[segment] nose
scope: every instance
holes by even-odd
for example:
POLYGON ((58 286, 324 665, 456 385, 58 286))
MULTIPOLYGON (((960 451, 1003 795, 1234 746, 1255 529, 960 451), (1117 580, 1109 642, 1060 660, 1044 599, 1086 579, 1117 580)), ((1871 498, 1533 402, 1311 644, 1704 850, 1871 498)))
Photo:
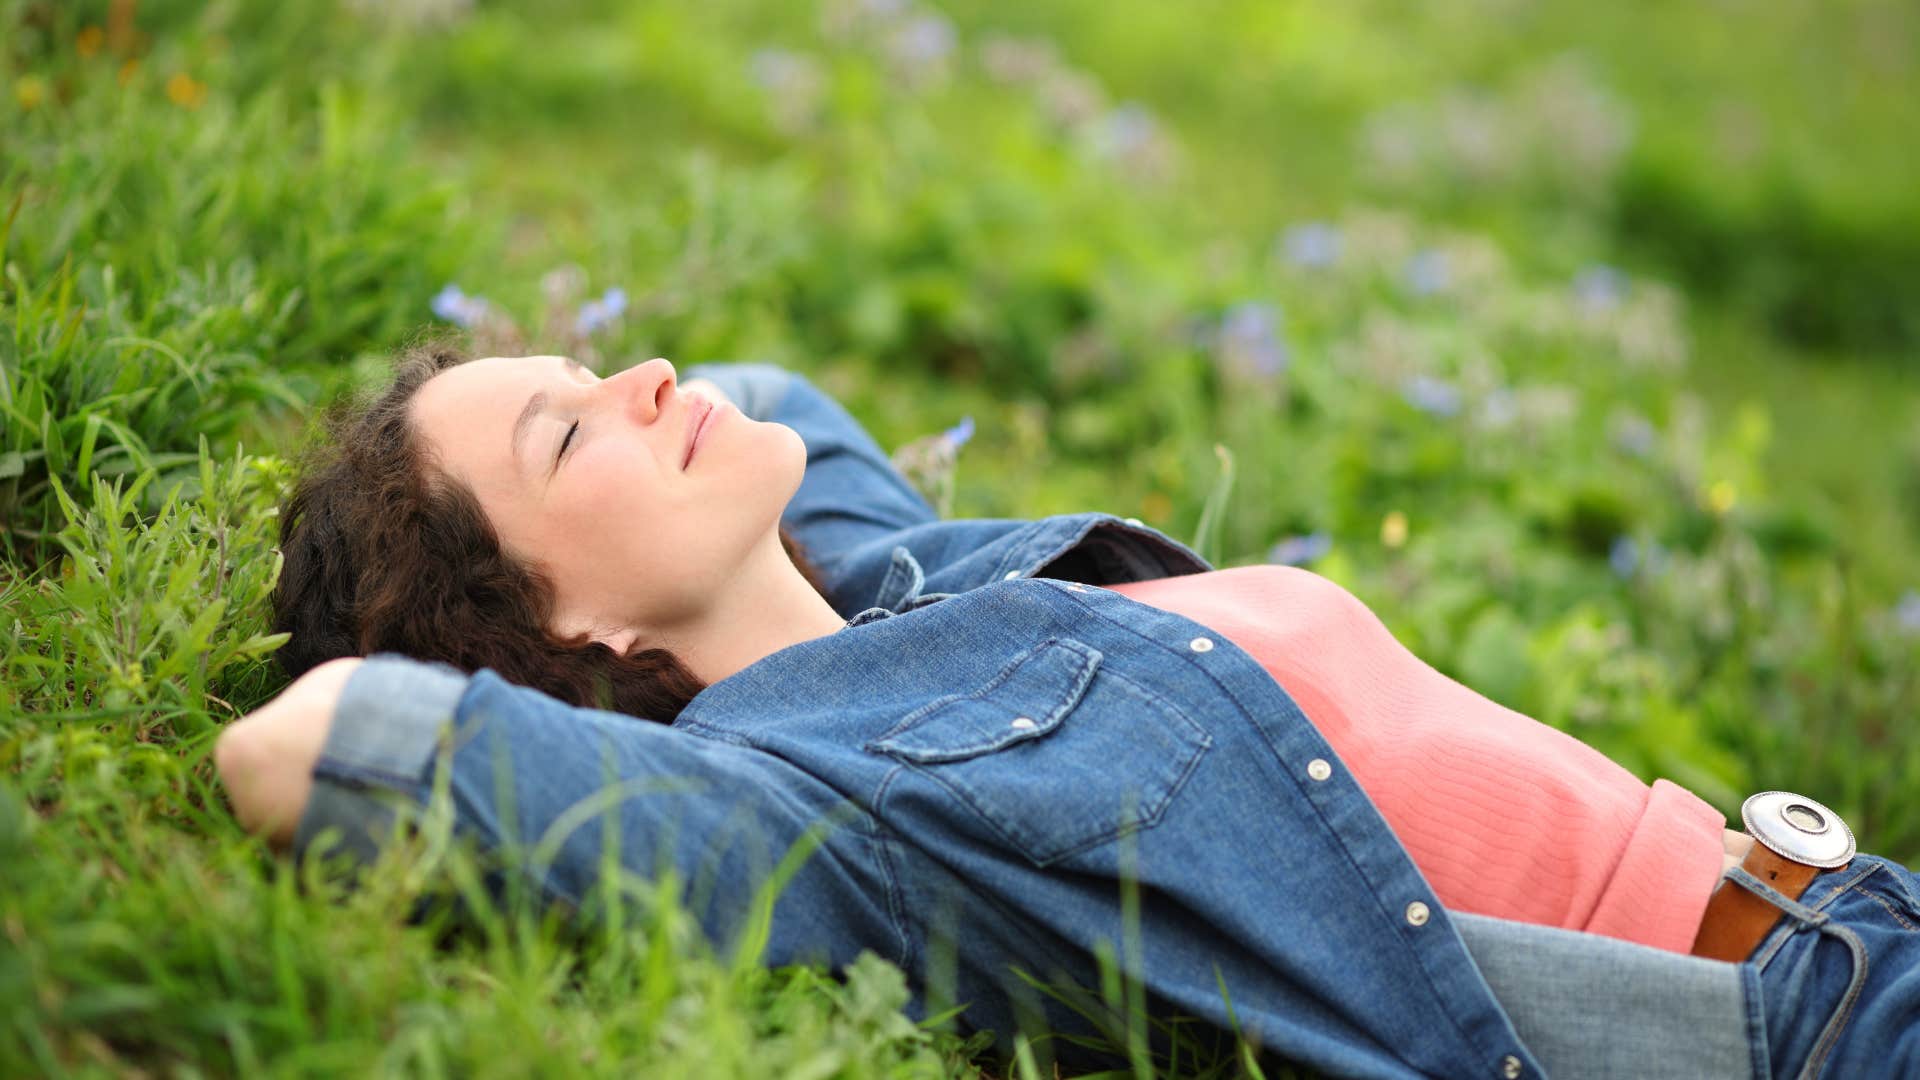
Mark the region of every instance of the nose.
POLYGON ((677 384, 677 374, 671 362, 664 358, 654 358, 624 370, 604 380, 604 388, 613 392, 613 397, 638 420, 650 424, 667 406, 677 384))

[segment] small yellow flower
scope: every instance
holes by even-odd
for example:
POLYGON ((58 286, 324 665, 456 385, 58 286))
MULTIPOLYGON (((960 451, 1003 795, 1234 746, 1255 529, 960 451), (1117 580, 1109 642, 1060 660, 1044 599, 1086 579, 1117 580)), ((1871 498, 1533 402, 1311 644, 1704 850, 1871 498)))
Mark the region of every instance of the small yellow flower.
POLYGON ((104 31, 98 26, 87 26, 80 31, 76 38, 76 49, 81 58, 89 58, 96 54, 104 43, 105 35, 104 31))
POLYGON ((45 100, 48 88, 45 80, 38 76, 28 75, 17 79, 14 86, 16 100, 23 111, 31 111, 45 100))
POLYGON ((1387 514, 1383 520, 1380 534, 1382 543, 1389 548, 1398 548, 1405 544, 1408 534, 1408 520, 1404 512, 1396 510, 1387 514))
POLYGON ((207 86, 181 71, 170 77, 166 85, 167 96, 177 105, 189 109, 197 109, 204 99, 207 86))
POLYGON ((139 58, 135 57, 124 61, 118 70, 117 78, 120 85, 125 86, 132 80, 140 64, 139 58))
POLYGON ((1721 480, 1712 484, 1707 493, 1707 505, 1714 513, 1724 515, 1732 509, 1736 501, 1736 490, 1732 482, 1721 480))

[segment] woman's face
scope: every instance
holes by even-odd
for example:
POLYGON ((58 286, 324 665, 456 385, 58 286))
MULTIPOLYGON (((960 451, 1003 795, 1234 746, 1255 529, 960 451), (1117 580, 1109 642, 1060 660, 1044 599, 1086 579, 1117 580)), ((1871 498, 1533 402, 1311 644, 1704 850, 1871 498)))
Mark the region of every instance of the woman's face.
POLYGON ((659 357, 603 379, 562 356, 478 359, 446 370, 422 385, 413 402, 413 422, 438 468, 471 487, 508 553, 548 574, 558 593, 552 629, 566 635, 584 631, 621 649, 638 632, 664 632, 695 625, 755 551, 768 541, 805 470, 805 445, 796 432, 781 424, 751 420, 732 406, 680 390, 672 363, 659 357), (696 453, 685 465, 690 437, 711 405, 696 453))

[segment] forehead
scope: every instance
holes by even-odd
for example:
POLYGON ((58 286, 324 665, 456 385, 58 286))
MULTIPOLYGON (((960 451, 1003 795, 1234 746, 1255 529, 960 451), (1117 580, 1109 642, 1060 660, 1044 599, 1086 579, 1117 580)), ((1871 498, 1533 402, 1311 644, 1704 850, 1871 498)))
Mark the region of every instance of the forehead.
POLYGON ((523 357, 489 357, 460 363, 437 374, 422 384, 418 399, 424 402, 431 398, 449 398, 476 400, 517 388, 534 389, 564 363, 564 358, 556 356, 527 356, 523 357))
POLYGON ((446 467, 471 479, 473 470, 486 472, 514 466, 509 441, 515 420, 533 393, 552 382, 552 376, 566 361, 558 356, 492 357, 465 362, 439 373, 423 383, 414 400, 414 419, 420 433, 446 467))

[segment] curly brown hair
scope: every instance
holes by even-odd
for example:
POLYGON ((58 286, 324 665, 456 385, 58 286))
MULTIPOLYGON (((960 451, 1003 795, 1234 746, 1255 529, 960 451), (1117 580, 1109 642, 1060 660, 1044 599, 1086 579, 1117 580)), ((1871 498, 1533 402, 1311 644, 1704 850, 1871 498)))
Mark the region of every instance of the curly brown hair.
MULTIPOLYGON (((469 673, 484 668, 573 704, 609 709, 669 724, 706 685, 670 650, 635 646, 624 654, 582 635, 564 639, 547 628, 556 593, 546 576, 505 552, 471 488, 429 465, 409 408, 416 392, 431 377, 471 358, 449 339, 428 339, 405 350, 395 360, 393 381, 376 395, 336 403, 322 418, 325 437, 304 454, 293 492, 281 511, 280 546, 285 561, 273 595, 275 629, 292 635, 276 656, 290 678, 330 659, 385 651, 447 663, 469 673)), ((821 575, 783 525, 779 539, 803 577, 824 597, 821 575)))

